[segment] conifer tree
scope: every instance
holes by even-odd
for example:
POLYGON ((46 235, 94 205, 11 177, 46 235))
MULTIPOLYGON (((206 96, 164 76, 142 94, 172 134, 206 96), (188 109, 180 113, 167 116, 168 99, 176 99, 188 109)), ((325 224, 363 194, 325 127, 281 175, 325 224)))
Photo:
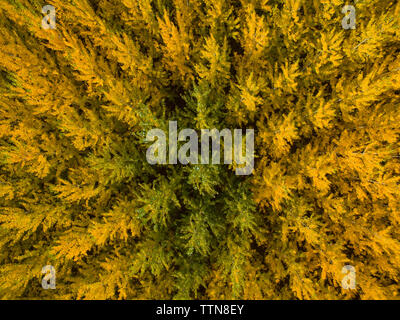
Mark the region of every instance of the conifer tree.
POLYGON ((399 297, 400 257, 400 111, 400 4, 390 0, 345 1, 341 0, 120 0, 3 0, 0 5, 0 299, 390 299, 399 297), (177 121, 179 128, 206 129, 255 129, 255 168, 250 176, 234 175, 237 164, 179 164, 151 165, 146 158, 146 134, 154 127, 168 132, 169 121, 177 121), (56 272, 56 290, 42 289, 42 267, 51 264, 56 272), (345 289, 342 285, 344 265, 355 266, 357 288, 345 289), (343 29, 343 6, 352 4, 356 13, 355 28, 343 29), (55 7, 55 29, 42 27, 44 5, 55 7))

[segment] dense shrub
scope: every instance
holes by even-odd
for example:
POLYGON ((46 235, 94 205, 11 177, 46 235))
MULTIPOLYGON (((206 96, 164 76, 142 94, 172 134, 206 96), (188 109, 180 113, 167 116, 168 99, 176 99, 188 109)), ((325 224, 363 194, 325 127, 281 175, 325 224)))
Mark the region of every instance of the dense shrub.
POLYGON ((400 6, 396 1, 376 0, 358 2, 299 0, 47 0, 1 0, 0 7, 0 298, 81 299, 377 299, 398 297, 400 262, 400 188, 399 142, 400 126, 400 6), (255 167, 252 176, 236 176, 233 165, 150 165, 146 160, 146 132, 156 127, 168 131, 168 121, 177 121, 179 128, 255 129, 255 167), (41 289, 42 266, 49 265, 56 267, 56 290, 41 289), (342 289, 342 267, 348 263, 356 269, 357 288, 352 290, 342 289), (42 7, 48 3, 56 8, 56 29, 42 29, 42 7), (342 8, 346 3, 356 7, 356 29, 342 28, 342 8))

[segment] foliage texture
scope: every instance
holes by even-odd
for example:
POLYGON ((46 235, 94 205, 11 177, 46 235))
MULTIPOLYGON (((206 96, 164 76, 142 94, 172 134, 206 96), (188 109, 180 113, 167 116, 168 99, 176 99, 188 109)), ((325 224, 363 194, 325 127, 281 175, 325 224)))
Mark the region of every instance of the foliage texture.
POLYGON ((368 0, 346 3, 341 0, 47 0, 1 0, 0 5, 0 299, 385 299, 398 297, 400 292, 400 57, 400 3, 387 0, 368 0), (167 131, 169 120, 178 121, 178 128, 196 129, 251 128, 255 129, 256 160, 252 176, 235 176, 234 165, 150 165, 146 160, 146 132, 156 127, 167 131), (342 289, 342 266, 352 264, 357 272, 357 287, 353 290, 342 289), (41 268, 52 264, 56 270, 57 289, 43 290, 41 268), (56 8, 56 29, 43 29, 41 8, 48 3, 56 8), (342 7, 347 4, 356 6, 356 29, 344 30, 342 7))

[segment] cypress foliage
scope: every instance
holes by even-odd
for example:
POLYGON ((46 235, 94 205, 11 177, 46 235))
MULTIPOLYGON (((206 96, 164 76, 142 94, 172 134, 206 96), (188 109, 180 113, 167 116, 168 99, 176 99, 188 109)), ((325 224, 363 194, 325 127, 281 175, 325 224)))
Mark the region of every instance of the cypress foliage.
POLYGON ((341 0, 119 0, 2 0, 0 10, 0 299, 385 299, 399 297, 400 257, 400 111, 400 3, 387 0, 368 0, 346 3, 341 0), (168 121, 177 121, 179 129, 255 129, 255 166, 252 176, 235 176, 235 165, 150 165, 146 159, 146 133, 155 127, 168 132, 168 121), (43 290, 41 268, 50 264, 56 269, 56 290, 43 290), (56 29, 42 29, 42 7, 48 3, 56 8, 56 29), (355 266, 357 286, 351 290, 342 288, 343 265, 355 266), (342 7, 349 3, 356 8, 356 29, 344 29, 342 7))

